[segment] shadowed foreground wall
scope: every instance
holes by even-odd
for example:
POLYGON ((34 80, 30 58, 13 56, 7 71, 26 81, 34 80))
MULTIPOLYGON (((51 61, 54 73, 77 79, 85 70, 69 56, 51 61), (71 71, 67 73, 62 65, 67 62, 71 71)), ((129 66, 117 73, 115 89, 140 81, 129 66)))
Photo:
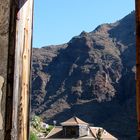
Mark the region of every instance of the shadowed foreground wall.
POLYGON ((10 11, 10 0, 0 0, 0 76, 3 77, 4 81, 4 86, 3 84, 2 89, 0 89, 3 92, 0 92, 1 95, 0 95, 2 98, 0 106, 1 106, 1 110, 2 118, 3 120, 0 120, 1 123, 3 121, 2 128, 0 130, 0 140, 4 140, 5 121, 5 109, 6 99, 6 95, 7 91, 6 93, 7 81, 7 74, 8 58, 8 50, 9 34, 9 19, 10 15, 9 17, 10 11))
POLYGON ((0 140, 9 140, 11 139, 12 121, 12 114, 13 108, 12 110, 13 94, 13 86, 14 70, 14 66, 15 46, 15 42, 16 22, 16 13, 18 4, 18 0, 0 0, 0 116, 1 114, 0 121, 0 140))

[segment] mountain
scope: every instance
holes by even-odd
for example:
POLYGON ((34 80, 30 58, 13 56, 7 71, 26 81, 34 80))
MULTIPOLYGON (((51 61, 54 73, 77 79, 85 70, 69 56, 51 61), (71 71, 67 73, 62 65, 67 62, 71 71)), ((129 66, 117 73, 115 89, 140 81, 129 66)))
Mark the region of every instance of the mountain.
POLYGON ((135 13, 134 11, 122 19, 114 23, 108 24, 103 24, 99 26, 93 31, 88 33, 84 31, 79 35, 72 38, 68 43, 55 46, 50 46, 39 48, 33 48, 32 71, 32 95, 31 97, 32 113, 41 116, 47 123, 51 123, 56 119, 58 124, 73 116, 77 116, 87 122, 96 126, 101 126, 111 133, 120 140, 136 140, 136 127, 137 129, 136 120, 136 82, 135 78, 136 70, 136 53, 135 30, 135 13))

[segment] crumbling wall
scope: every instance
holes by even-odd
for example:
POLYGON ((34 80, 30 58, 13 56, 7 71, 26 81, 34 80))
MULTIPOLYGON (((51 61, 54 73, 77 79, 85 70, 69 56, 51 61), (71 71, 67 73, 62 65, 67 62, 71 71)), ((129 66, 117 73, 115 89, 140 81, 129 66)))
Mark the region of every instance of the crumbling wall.
POLYGON ((8 57, 8 51, 9 33, 9 29, 10 7, 10 0, 0 0, 0 116, 1 114, 0 121, 0 140, 4 140, 5 123, 5 112, 6 98, 7 78, 7 73, 8 57))

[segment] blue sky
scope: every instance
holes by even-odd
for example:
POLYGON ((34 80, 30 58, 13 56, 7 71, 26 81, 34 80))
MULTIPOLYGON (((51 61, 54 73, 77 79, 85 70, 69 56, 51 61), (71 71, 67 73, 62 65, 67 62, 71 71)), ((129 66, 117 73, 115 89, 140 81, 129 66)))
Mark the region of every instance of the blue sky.
POLYGON ((42 47, 48 45, 53 45, 65 43, 69 41, 72 37, 80 34, 83 30, 89 32, 93 30, 99 25, 103 23, 110 23, 115 22, 115 21, 120 19, 128 14, 135 9, 135 0, 34 0, 34 20, 33 41, 33 47, 42 47))

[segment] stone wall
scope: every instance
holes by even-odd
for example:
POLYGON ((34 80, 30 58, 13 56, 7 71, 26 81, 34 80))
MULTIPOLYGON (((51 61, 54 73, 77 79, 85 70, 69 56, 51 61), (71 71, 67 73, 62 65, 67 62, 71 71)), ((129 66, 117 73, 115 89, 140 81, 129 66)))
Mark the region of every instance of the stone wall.
POLYGON ((88 134, 89 129, 87 125, 80 125, 79 128, 79 137, 87 136, 88 134))
POLYGON ((7 78, 7 74, 8 60, 8 56, 9 34, 9 26, 10 4, 10 0, 0 0, 0 117, 0 140, 4 140, 5 121, 5 112, 6 98, 7 78))

